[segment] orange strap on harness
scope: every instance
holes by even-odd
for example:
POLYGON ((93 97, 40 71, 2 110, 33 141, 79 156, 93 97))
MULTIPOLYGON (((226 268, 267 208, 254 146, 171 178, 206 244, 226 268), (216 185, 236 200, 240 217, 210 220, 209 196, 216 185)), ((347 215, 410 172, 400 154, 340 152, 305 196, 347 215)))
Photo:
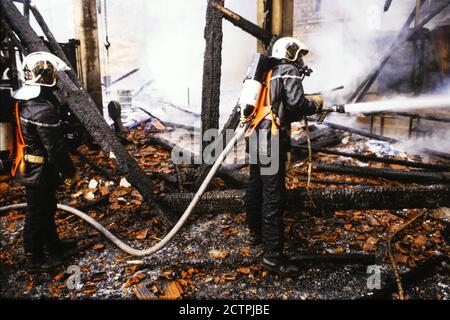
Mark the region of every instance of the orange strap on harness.
POLYGON ((273 72, 272 70, 268 72, 266 79, 266 83, 264 87, 256 108, 254 114, 250 117, 252 120, 248 129, 246 133, 246 138, 249 138, 264 120, 272 120, 272 134, 276 135, 279 128, 276 119, 276 115, 272 113, 271 94, 271 80, 273 72))
POLYGON ((24 173, 25 169, 25 164, 24 159, 25 153, 24 151, 26 146, 25 143, 22 133, 20 120, 19 109, 19 104, 17 101, 15 109, 16 119, 16 155, 14 164, 12 170, 12 177, 16 176, 17 170, 20 168, 21 173, 24 173))

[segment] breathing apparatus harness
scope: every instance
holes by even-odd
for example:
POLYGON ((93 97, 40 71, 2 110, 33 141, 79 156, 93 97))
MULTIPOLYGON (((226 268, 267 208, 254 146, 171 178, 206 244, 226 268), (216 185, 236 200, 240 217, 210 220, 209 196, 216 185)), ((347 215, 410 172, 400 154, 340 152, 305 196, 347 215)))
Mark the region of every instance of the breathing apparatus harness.
MULTIPOLYGON (((257 53, 254 57, 246 79, 244 82, 244 88, 240 99, 241 117, 242 124, 248 124, 248 130, 245 138, 249 138, 264 120, 268 120, 272 122, 271 131, 274 136, 278 134, 281 125, 280 120, 273 109, 271 91, 271 81, 273 73, 272 67, 272 63, 268 57, 257 53)), ((312 74, 313 70, 305 65, 301 66, 294 62, 301 75, 302 79, 312 74)))

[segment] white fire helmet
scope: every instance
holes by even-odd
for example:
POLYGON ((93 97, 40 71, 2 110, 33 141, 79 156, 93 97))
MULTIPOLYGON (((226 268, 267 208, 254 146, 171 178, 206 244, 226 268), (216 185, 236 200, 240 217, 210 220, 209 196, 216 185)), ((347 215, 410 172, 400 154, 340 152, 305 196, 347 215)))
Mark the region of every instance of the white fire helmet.
POLYGON ((26 56, 22 64, 23 85, 20 89, 13 93, 13 97, 19 100, 28 100, 38 97, 41 91, 41 87, 52 87, 56 85, 57 81, 57 71, 67 71, 71 69, 63 60, 52 54, 47 52, 36 52, 26 56))
POLYGON ((294 62, 298 61, 308 54, 309 50, 304 43, 297 39, 290 37, 285 37, 276 41, 272 49, 272 57, 279 60, 284 59, 294 62))

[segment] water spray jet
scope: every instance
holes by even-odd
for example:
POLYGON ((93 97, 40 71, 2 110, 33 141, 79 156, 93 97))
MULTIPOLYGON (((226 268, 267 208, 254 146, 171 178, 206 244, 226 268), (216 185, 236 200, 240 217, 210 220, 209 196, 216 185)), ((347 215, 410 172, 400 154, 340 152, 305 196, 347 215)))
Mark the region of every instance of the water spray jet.
POLYGON ((318 123, 323 123, 328 114, 333 113, 374 113, 386 111, 394 112, 398 112, 410 110, 441 109, 450 108, 450 96, 425 96, 421 97, 407 97, 368 102, 363 102, 350 104, 331 106, 324 107, 322 115, 318 118, 318 123))

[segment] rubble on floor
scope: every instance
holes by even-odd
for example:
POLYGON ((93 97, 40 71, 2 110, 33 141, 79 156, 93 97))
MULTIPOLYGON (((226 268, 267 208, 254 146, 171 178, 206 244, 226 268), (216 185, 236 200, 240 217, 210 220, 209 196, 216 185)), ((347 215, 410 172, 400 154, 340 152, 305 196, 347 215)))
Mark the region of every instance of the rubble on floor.
MULTIPOLYGON (((250 246, 245 223, 245 214, 211 214, 207 212, 193 216, 181 232, 168 247, 154 256, 136 259, 125 254, 76 217, 63 213, 57 213, 58 229, 62 238, 75 238, 80 240, 81 252, 52 274, 30 276, 24 270, 24 256, 22 246, 23 212, 12 212, 0 218, 1 241, 0 254, 0 298, 107 299, 298 299, 302 300, 329 299, 357 299, 374 296, 377 290, 368 289, 368 266, 363 264, 337 265, 322 263, 305 263, 302 274, 298 279, 282 278, 261 268, 258 261, 262 248, 250 246), (81 287, 74 290, 67 289, 72 276, 66 272, 69 266, 75 266, 81 273, 81 287)), ((285 218, 287 250, 291 255, 364 253, 376 255, 383 285, 392 280, 391 264, 384 254, 385 245, 391 234, 424 210, 380 211, 337 211, 335 215, 316 217, 308 213, 288 213, 285 218)), ((174 223, 172 215, 156 216, 144 202, 138 192, 121 177, 111 181, 95 171, 78 157, 73 156, 79 172, 73 182, 60 188, 58 198, 61 202, 83 209, 121 239, 138 248, 150 247, 166 234, 174 223)), ((441 209, 427 213, 421 221, 404 232, 396 243, 394 255, 403 275, 431 257, 450 255, 448 243, 448 221, 442 218, 449 209, 441 209)), ((158 147, 149 145, 137 147, 147 134, 141 127, 130 132, 128 150, 155 181, 155 194, 190 191, 196 168, 188 166, 177 168, 170 160, 170 154, 158 147), (182 185, 177 182, 181 177, 182 185)), ((437 269, 410 285, 405 284, 408 296, 413 299, 429 299, 448 300, 450 296, 449 264, 442 263, 437 269)), ((377 186, 405 185, 394 181, 314 172, 311 188, 325 188, 319 181, 332 180, 343 183, 326 187, 355 187, 355 182, 377 186)), ((381 145, 358 137, 352 137, 337 146, 343 150, 363 150, 403 158, 408 155, 385 144, 381 145)), ((0 185, 0 206, 24 202, 24 188, 4 180, 0 185)), ((288 173, 288 189, 307 187, 305 160, 298 159, 288 173)), ((79 151, 97 164, 115 174, 115 165, 110 159, 83 146, 79 151)), ((314 158, 315 162, 362 165, 358 160, 318 153, 314 158)), ((211 189, 216 191, 228 189, 223 180, 216 178, 211 189)), ((387 296, 395 299, 395 290, 387 296)))

